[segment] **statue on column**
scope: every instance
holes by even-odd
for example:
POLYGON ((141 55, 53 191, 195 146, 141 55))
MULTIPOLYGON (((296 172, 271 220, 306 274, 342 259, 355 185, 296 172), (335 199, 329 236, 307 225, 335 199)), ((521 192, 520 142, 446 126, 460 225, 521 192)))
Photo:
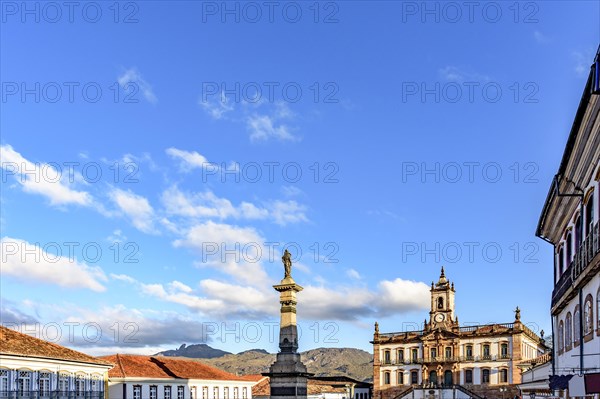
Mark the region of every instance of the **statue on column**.
POLYGON ((292 266, 291 255, 290 253, 286 248, 282 257, 282 261, 284 265, 284 267, 285 273, 284 278, 291 278, 291 270, 292 266))

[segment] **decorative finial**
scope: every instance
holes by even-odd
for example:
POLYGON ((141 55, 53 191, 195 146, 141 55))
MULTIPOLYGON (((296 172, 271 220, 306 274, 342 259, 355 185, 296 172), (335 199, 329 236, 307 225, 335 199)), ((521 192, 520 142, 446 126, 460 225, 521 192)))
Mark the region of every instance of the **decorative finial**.
POLYGON ((439 280, 437 284, 439 286, 447 285, 448 281, 445 275, 444 267, 442 265, 441 270, 441 272, 439 280))
POLYGON ((540 333, 540 335, 543 339, 544 335, 544 330, 541 330, 540 333))
POLYGON ((518 306, 517 306, 515 310, 515 319, 516 321, 520 321, 521 316, 520 314, 521 312, 518 306))
POLYGON ((454 290, 454 282, 452 282, 451 285, 451 289, 454 290))
POLYGON ((379 332, 379 326, 378 322, 375 322, 374 326, 375 330, 375 333, 378 334, 379 332))
POLYGON ((285 273, 284 278, 291 278, 291 270, 292 266, 291 255, 290 253, 286 248, 282 257, 282 261, 284 265, 284 269, 285 273))

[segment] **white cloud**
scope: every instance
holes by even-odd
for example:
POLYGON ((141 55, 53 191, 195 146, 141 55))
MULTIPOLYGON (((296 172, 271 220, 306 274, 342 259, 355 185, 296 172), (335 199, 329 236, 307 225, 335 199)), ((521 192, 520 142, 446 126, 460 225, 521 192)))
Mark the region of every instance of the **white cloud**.
POLYGON ((204 156, 195 151, 191 151, 193 152, 178 149, 171 147, 166 150, 166 153, 173 158, 180 160, 180 168, 184 171, 191 171, 192 169, 199 168, 217 168, 215 164, 210 163, 204 156))
POLYGON ((204 323, 198 320, 197 315, 186 315, 181 312, 148 309, 128 308, 122 304, 92 308, 83 307, 77 304, 63 302, 59 304, 43 303, 35 304, 42 318, 37 325, 33 323, 19 326, 21 331, 54 342, 78 349, 96 356, 117 353, 132 353, 151 354, 164 350, 166 345, 180 344, 184 342, 202 343, 211 341, 212 337, 203 327, 204 323), (46 321, 51 321, 62 328, 62 333, 56 336, 54 328, 49 330, 44 327, 46 321), (45 336, 46 331, 53 336, 45 336))
POLYGON ((127 238, 122 232, 120 229, 116 229, 106 238, 108 242, 115 243, 121 243, 127 240, 127 238))
POLYGON ((114 189, 108 195, 117 206, 131 221, 134 227, 143 232, 148 233, 155 233, 156 231, 154 225, 154 211, 147 199, 128 190, 114 189))
POLYGON ((45 249, 55 248, 55 245, 44 247, 19 239, 4 237, 0 240, 2 255, 0 272, 2 276, 10 276, 25 282, 35 281, 45 283, 54 284, 62 287, 75 288, 84 288, 99 292, 105 291, 103 283, 108 280, 100 267, 92 267, 75 259, 70 259, 60 253, 55 254, 47 252, 45 249))
POLYGON ((284 196, 289 197, 300 196, 298 195, 304 194, 302 190, 295 186, 282 186, 281 190, 284 196))
POLYGON ((187 293, 191 293, 193 290, 192 288, 188 286, 181 282, 177 281, 173 281, 170 283, 170 287, 171 287, 174 289, 187 293))
POLYGON ((352 268, 351 268, 346 271, 347 276, 348 276, 353 279, 359 280, 362 279, 361 274, 360 276, 359 272, 352 268))
POLYGON ((356 320, 363 317, 372 316, 376 311, 372 306, 374 294, 365 288, 334 286, 312 286, 308 285, 299 295, 299 312, 305 317, 309 319, 328 320, 356 320))
POLYGON ((307 222, 308 220, 305 214, 306 210, 306 206, 298 204, 296 201, 282 201, 276 200, 269 206, 270 210, 270 213, 276 224, 284 226, 290 223, 307 222))
POLYGON ((464 69, 454 66, 447 66, 438 70, 440 77, 448 81, 463 82, 487 82, 491 80, 489 76, 480 74, 476 72, 464 70, 464 69))
POLYGON ((269 281, 268 276, 259 262, 266 252, 263 246, 264 240, 257 231, 252 228, 246 228, 225 224, 221 224, 209 221, 195 225, 188 230, 183 238, 174 241, 175 247, 185 247, 190 248, 200 254, 202 259, 196 264, 201 267, 211 267, 229 275, 235 279, 254 286, 260 286, 269 281))
POLYGON ((430 301, 430 297, 429 286, 422 282, 418 282, 397 278, 391 281, 385 280, 378 283, 378 295, 374 302, 381 313, 389 315, 394 313, 410 311, 422 309, 427 309, 430 301))
POLYGON ((234 110, 234 106, 230 103, 223 91, 222 91, 218 100, 212 101, 210 99, 206 98, 202 100, 199 100, 198 104, 213 118, 217 120, 224 118, 226 114, 234 110))
POLYGON ((363 317, 388 316, 426 309, 429 307, 430 298, 429 287, 425 283, 406 280, 398 278, 392 281, 384 280, 379 282, 376 290, 370 290, 365 287, 347 286, 307 286, 301 295, 305 295, 301 301, 302 307, 301 311, 307 318, 326 320, 357 320, 363 317))
POLYGON ((147 101, 151 103, 155 104, 158 100, 149 83, 145 81, 139 72, 136 68, 128 68, 123 74, 118 77, 118 82, 121 87, 129 93, 135 93, 136 89, 130 87, 130 83, 136 86, 139 90, 147 101))
POLYGON ((585 77, 589 74, 590 70, 590 66, 594 58, 594 53, 592 49, 587 49, 583 51, 573 51, 572 56, 575 61, 575 65, 574 70, 577 75, 581 77, 585 77))
POLYGON ((163 192, 161 199, 167 214, 192 218, 217 218, 221 220, 230 219, 260 220, 271 219, 275 224, 284 225, 308 221, 306 214, 306 207, 292 200, 286 201, 269 201, 260 206, 247 202, 243 202, 236 206, 228 199, 216 196, 211 190, 199 193, 185 193, 179 190, 175 185, 163 192))
POLYGON ((299 140, 292 133, 292 128, 286 124, 280 123, 278 124, 277 120, 274 116, 254 114, 249 116, 246 121, 248 130, 250 131, 250 137, 251 141, 266 141, 269 139, 274 138, 283 141, 294 141, 299 140))
POLYGON ((22 187, 25 192, 39 194, 49 199, 51 204, 56 206, 67 205, 94 206, 92 195, 84 191, 78 191, 73 188, 75 181, 78 181, 80 176, 72 175, 73 182, 69 182, 70 176, 63 170, 59 170, 47 163, 35 163, 26 159, 9 145, 0 145, 0 151, 1 167, 4 169, 6 174, 13 174, 16 180, 22 187))
POLYGON ((137 281, 133 278, 127 275, 123 274, 115 274, 111 273, 110 276, 110 278, 116 280, 125 282, 129 283, 133 283, 137 281))

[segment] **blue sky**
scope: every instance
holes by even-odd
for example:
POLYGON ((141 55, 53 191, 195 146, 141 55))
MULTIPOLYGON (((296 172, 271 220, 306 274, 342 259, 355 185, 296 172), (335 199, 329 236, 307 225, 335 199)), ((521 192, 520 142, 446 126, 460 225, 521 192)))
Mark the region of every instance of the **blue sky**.
POLYGON ((306 289, 299 294, 298 316, 302 326, 301 350, 324 346, 347 346, 371 350, 372 325, 377 319, 383 332, 418 327, 427 316, 429 283, 438 278, 441 265, 456 286, 456 310, 461 323, 510 322, 517 304, 531 329, 549 331, 549 301, 552 288, 552 247, 533 236, 538 217, 562 153, 600 36, 599 5, 595 2, 484 2, 472 7, 460 2, 246 2, 82 2, 77 4, 2 2, 1 48, 2 276, 2 323, 95 354, 122 352, 150 353, 200 341, 233 352, 258 347, 276 351, 271 329, 278 316, 278 298, 271 286, 284 277, 280 256, 285 246, 294 254, 294 279, 306 289))

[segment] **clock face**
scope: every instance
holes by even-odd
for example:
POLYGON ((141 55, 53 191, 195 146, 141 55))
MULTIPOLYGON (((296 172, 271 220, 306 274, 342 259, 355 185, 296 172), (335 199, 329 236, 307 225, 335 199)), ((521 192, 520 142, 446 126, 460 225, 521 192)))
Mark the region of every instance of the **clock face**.
POLYGON ((438 314, 440 313, 436 314, 434 319, 435 319, 436 322, 440 322, 444 321, 445 317, 443 314, 438 314))

